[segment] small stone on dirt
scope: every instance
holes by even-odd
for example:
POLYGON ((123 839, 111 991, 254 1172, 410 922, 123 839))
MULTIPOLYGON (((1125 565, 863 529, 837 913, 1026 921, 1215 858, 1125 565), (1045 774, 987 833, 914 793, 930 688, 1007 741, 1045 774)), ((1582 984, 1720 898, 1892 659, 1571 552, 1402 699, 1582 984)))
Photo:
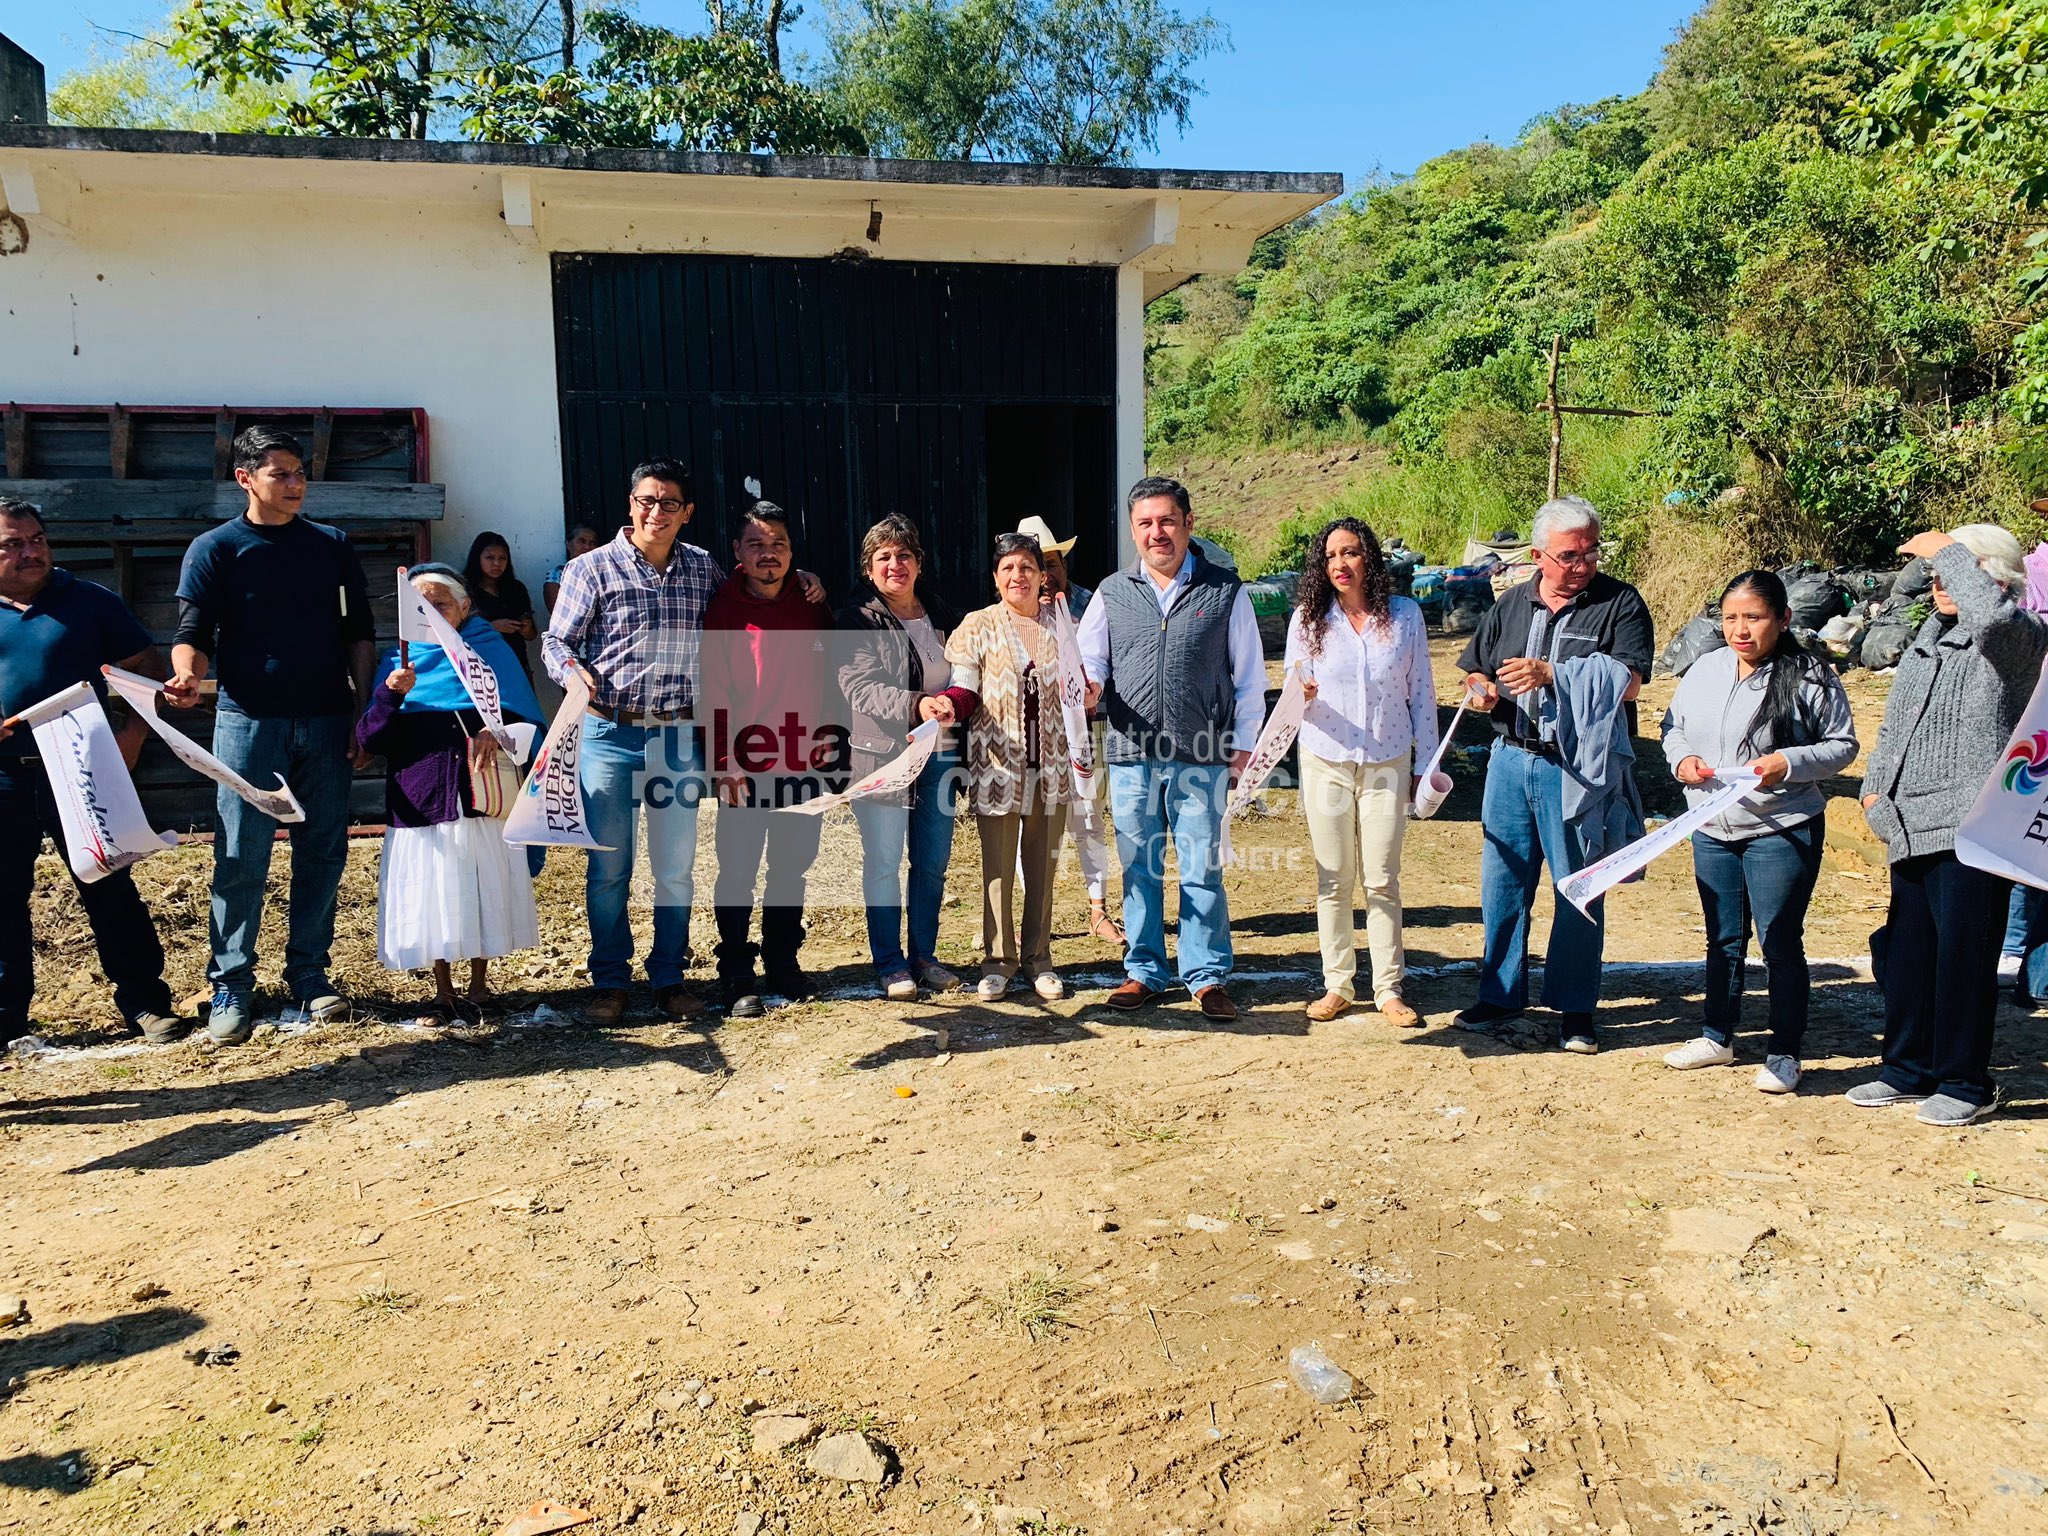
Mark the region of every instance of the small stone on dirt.
POLYGON ((811 1419, 802 1416, 771 1413, 755 1415, 751 1422, 752 1440, 756 1449, 771 1452, 777 1452, 804 1443, 816 1433, 816 1427, 811 1419))
POLYGON ((889 1467, 889 1453, 886 1447, 860 1432, 844 1432, 824 1438, 812 1451, 806 1464, 814 1475, 844 1482, 880 1484, 886 1480, 889 1467))
POLYGON ((1229 1223, 1221 1219, 1199 1213, 1191 1213, 1185 1218, 1187 1227, 1192 1230, 1211 1233, 1221 1233, 1229 1230, 1229 1223))
POLYGON ((744 1511, 736 1517, 732 1536, 758 1536, 764 1525, 764 1516, 752 1511, 744 1511))
POLYGON ((267 1414, 274 1414, 284 1410, 286 1406, 284 1402, 273 1394, 266 1398, 261 1406, 261 1411, 267 1414))
POLYGON ((1295 1262, 1303 1262, 1312 1261, 1316 1256, 1313 1244, 1303 1241, 1278 1244, 1274 1250, 1280 1257, 1295 1262))
POLYGON ((707 1390, 698 1393, 695 1400, 696 1406, 700 1409, 707 1410, 714 1406, 716 1401, 714 1394, 707 1390))
POLYGON ((30 1321, 30 1311, 25 1298, 14 1295, 0 1295, 0 1326, 14 1326, 24 1324, 30 1321))
POLYGON ((152 1281, 138 1285, 129 1293, 131 1302, 141 1303, 163 1298, 170 1294, 166 1288, 152 1281))

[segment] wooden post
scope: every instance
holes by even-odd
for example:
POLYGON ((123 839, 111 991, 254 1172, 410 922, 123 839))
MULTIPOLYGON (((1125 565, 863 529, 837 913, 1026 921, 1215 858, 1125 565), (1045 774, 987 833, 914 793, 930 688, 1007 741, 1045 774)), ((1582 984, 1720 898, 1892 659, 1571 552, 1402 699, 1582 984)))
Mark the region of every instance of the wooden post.
POLYGON ((1549 359, 1546 406, 1551 418, 1551 433, 1548 464, 1547 499, 1555 499, 1560 491, 1563 441, 1562 416, 1558 394, 1558 379, 1561 357, 1561 335, 1554 335, 1549 359))

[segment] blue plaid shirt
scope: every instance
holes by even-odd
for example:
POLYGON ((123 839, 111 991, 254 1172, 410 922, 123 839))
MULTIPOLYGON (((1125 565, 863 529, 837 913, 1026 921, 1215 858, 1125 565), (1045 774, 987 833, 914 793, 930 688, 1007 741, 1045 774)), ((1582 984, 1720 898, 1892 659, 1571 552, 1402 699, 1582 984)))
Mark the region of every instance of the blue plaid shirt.
POLYGON ((678 542, 665 569, 657 569, 643 557, 624 529, 609 543, 567 564, 542 649, 548 674, 563 686, 578 662, 598 680, 593 702, 611 711, 670 714, 690 710, 695 699, 702 616, 712 595, 724 581, 724 571, 704 549, 678 542))

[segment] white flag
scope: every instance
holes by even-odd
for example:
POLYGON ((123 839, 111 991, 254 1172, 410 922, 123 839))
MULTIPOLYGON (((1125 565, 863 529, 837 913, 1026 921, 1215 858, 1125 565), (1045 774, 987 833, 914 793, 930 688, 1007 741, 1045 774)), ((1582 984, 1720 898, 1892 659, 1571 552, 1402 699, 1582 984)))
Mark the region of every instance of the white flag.
POLYGON ((1954 850, 1961 862, 2036 888, 2048 889, 2048 670, 2044 672, 2006 748, 1957 831, 1954 850))
POLYGON ((105 665, 102 671, 108 683, 186 766, 230 790, 258 810, 282 823, 303 823, 306 814, 281 775, 276 790, 258 789, 209 751, 161 719, 157 706, 161 685, 145 677, 105 665))
POLYGON ((579 773, 581 725, 591 695, 580 673, 572 670, 559 707, 502 831, 503 839, 510 844, 572 846, 611 851, 594 841, 585 808, 579 773))
POLYGON ((399 638, 406 643, 416 641, 437 645, 444 651, 487 728, 508 751, 515 748, 514 738, 506 729, 496 675, 491 667, 441 616, 409 580, 406 567, 398 568, 399 638))
POLYGON ((819 796, 801 803, 777 807, 773 809, 808 815, 819 815, 855 799, 905 790, 913 784, 932 756, 943 728, 939 721, 925 721, 912 731, 902 752, 841 792, 819 796))
POLYGON ((92 883, 177 843, 176 835, 156 833, 149 825, 101 704, 89 685, 79 682, 13 717, 32 728, 66 838, 72 870, 81 882, 92 883))
POLYGON ((1625 881, 1758 787, 1760 776, 1747 770, 1718 770, 1713 782, 1722 787, 1705 802, 1590 865, 1556 882, 1556 892, 1590 918, 1589 905, 1612 887, 1625 881))
POLYGON ((1053 598, 1060 699, 1076 799, 1068 813, 1078 836, 1101 836, 1095 824, 1095 777, 1102 767, 1094 761, 1093 736, 1087 717, 1086 700, 1087 684, 1076 625, 1070 611, 1066 593, 1053 598))

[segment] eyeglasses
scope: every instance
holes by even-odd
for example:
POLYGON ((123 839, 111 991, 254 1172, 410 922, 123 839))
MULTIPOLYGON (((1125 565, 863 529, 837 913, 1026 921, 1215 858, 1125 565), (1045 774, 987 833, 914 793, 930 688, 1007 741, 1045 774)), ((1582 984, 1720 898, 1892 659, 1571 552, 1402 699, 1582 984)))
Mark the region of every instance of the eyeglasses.
POLYGON ((678 513, 684 508, 685 502, 677 498, 659 498, 635 495, 630 498, 632 504, 645 513, 650 513, 658 509, 671 515, 678 513))
POLYGON ((1550 560, 1557 565, 1573 568, 1586 568, 1597 564, 1599 556, 1597 548, 1580 552, 1561 554, 1555 554, 1545 550, 1535 551, 1539 556, 1550 560))

